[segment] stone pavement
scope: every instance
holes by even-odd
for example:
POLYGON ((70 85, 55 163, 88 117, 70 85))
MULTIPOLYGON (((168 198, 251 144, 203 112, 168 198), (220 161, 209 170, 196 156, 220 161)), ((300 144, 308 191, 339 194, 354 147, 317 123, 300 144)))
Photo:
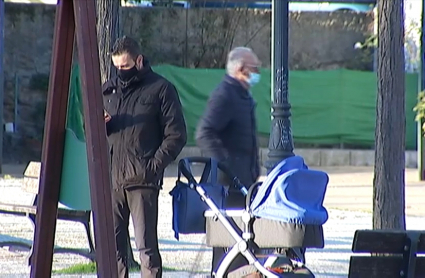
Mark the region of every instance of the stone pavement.
MULTIPOLYGON (((349 210, 369 212, 373 211, 372 203, 373 193, 373 167, 327 167, 325 168, 317 168, 329 173, 330 179, 327 191, 324 204, 326 208, 335 208, 343 210, 349 210)), ((415 216, 425 216, 425 182, 418 181, 418 171, 415 169, 406 169, 405 173, 406 193, 406 215, 415 216)))
MULTIPOLYGON (((347 277, 349 259, 351 254, 352 238, 356 229, 371 229, 372 191, 373 169, 369 167, 333 167, 331 168, 320 168, 329 174, 330 180, 325 200, 325 206, 329 211, 330 218, 324 226, 325 236, 325 249, 309 249, 306 256, 309 268, 314 271, 317 277, 347 277)), ((192 271, 207 273, 211 256, 211 249, 205 245, 205 235, 182 235, 179 242, 174 239, 171 227, 171 198, 168 193, 174 185, 176 170, 174 166, 167 170, 166 183, 160 197, 160 203, 161 207, 159 225, 160 246, 165 267, 179 269, 186 272, 166 272, 163 277, 202 277, 202 275, 190 275, 192 271)), ((406 196, 407 228, 425 230, 425 183, 417 181, 417 171, 413 169, 406 169, 406 196)), ((17 203, 24 204, 30 201, 31 196, 20 191, 21 181, 20 177, 21 168, 16 166, 10 167, 4 166, 4 173, 9 168, 13 177, 6 176, 0 180, 0 202, 17 203)), ((29 269, 24 262, 27 251, 19 251, 11 252, 5 248, 0 248, 0 277, 28 277, 29 269)), ((27 241, 32 241, 32 228, 28 220, 23 217, 0 215, 0 241, 12 237, 27 241)), ((55 244, 59 246, 71 246, 85 248, 84 231, 82 226, 64 221, 58 221, 56 235, 55 244)), ((88 262, 83 257, 69 254, 54 254, 53 269, 59 269, 68 267, 74 264, 88 262)), ((63 276, 56 277, 96 277, 92 275, 63 276)), ((132 226, 129 233, 134 236, 132 226)), ((131 277, 140 277, 135 274, 131 277)), ((134 248, 134 237, 132 243, 134 248)))

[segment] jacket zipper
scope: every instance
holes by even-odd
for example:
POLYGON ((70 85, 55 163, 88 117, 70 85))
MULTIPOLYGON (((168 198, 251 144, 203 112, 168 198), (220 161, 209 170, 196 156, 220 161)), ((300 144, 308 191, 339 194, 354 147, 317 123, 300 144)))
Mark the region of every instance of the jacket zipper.
MULTIPOLYGON (((124 155, 123 148, 123 141, 124 137, 123 134, 123 130, 120 133, 120 140, 122 141, 117 143, 119 147, 118 150, 118 154, 120 159, 117 161, 120 169, 119 173, 120 179, 116 182, 118 182, 118 187, 121 188, 124 186, 125 168, 123 158, 123 153, 124 155)), ((117 111, 118 118, 121 114, 122 103, 122 99, 123 95, 122 90, 120 90, 120 94, 118 98, 117 111)), ((119 127, 120 128, 124 125, 122 118, 120 118, 119 127)))

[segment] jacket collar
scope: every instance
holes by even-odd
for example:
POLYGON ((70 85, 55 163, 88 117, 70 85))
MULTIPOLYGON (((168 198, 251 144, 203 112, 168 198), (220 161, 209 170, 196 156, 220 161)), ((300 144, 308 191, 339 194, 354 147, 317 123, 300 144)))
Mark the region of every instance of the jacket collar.
POLYGON ((234 87, 235 91, 240 95, 244 97, 248 97, 250 96, 250 92, 236 79, 227 74, 224 75, 223 81, 229 84, 234 87))

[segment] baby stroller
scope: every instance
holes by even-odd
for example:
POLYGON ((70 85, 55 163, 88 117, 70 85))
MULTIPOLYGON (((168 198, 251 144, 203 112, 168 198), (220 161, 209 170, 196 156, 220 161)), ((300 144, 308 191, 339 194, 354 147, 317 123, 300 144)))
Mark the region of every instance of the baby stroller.
POLYGON ((203 157, 190 157, 181 159, 178 164, 178 177, 176 185, 170 193, 173 197, 173 228, 177 240, 179 234, 205 233, 208 247, 228 247, 229 251, 221 262, 214 276, 222 278, 229 266, 240 252, 248 261, 249 265, 230 273, 227 277, 247 277, 251 274, 258 275, 252 277, 315 277, 305 265, 303 250, 307 248, 324 248, 323 224, 328 220, 328 214, 323 205, 323 201, 329 179, 327 174, 321 171, 309 170, 300 156, 293 156, 281 162, 267 175, 266 179, 251 186, 248 190, 228 168, 212 159, 203 157), (240 190, 246 197, 246 209, 234 210, 224 210, 224 203, 227 192, 226 186, 217 184, 217 173, 218 169, 233 179, 233 186, 240 190), (196 181, 192 172, 192 165, 200 163, 205 165, 200 181, 196 181), (182 175, 187 179, 186 183, 181 181, 182 175))

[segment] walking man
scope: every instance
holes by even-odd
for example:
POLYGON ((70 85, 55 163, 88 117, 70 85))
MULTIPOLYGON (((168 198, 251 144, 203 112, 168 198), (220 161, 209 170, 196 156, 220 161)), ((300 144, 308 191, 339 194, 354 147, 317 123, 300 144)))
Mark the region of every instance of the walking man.
MULTIPOLYGON (((260 76, 259 71, 260 63, 256 55, 251 49, 243 47, 237 47, 228 54, 226 69, 227 73, 221 82, 211 94, 204 114, 199 123, 196 134, 197 144, 205 156, 214 158, 228 166, 247 188, 258 179, 260 172, 256 131, 255 104, 250 92, 251 87, 259 81, 260 76)), ((236 189, 230 188, 226 201, 226 208, 245 208, 245 197, 236 189)), ((224 248, 213 248, 212 272, 215 272, 225 253, 224 248)), ((228 272, 248 263, 246 259, 240 255, 229 268, 228 272)), ((229 177, 220 176, 218 181, 225 186, 230 184, 229 177)))
POLYGON ((142 54, 138 44, 134 39, 124 36, 115 42, 112 53, 112 61, 118 72, 117 77, 107 81, 103 86, 103 100, 105 112, 105 120, 109 146, 111 167, 113 216, 114 220, 119 277, 128 277, 127 256, 127 243, 129 219, 130 214, 134 225, 136 247, 140 253, 141 269, 141 277, 145 278, 162 277, 162 260, 159 252, 157 231, 158 213, 158 202, 159 192, 162 187, 164 170, 179 154, 187 141, 186 127, 181 104, 176 88, 167 80, 152 70, 148 61, 142 54))

